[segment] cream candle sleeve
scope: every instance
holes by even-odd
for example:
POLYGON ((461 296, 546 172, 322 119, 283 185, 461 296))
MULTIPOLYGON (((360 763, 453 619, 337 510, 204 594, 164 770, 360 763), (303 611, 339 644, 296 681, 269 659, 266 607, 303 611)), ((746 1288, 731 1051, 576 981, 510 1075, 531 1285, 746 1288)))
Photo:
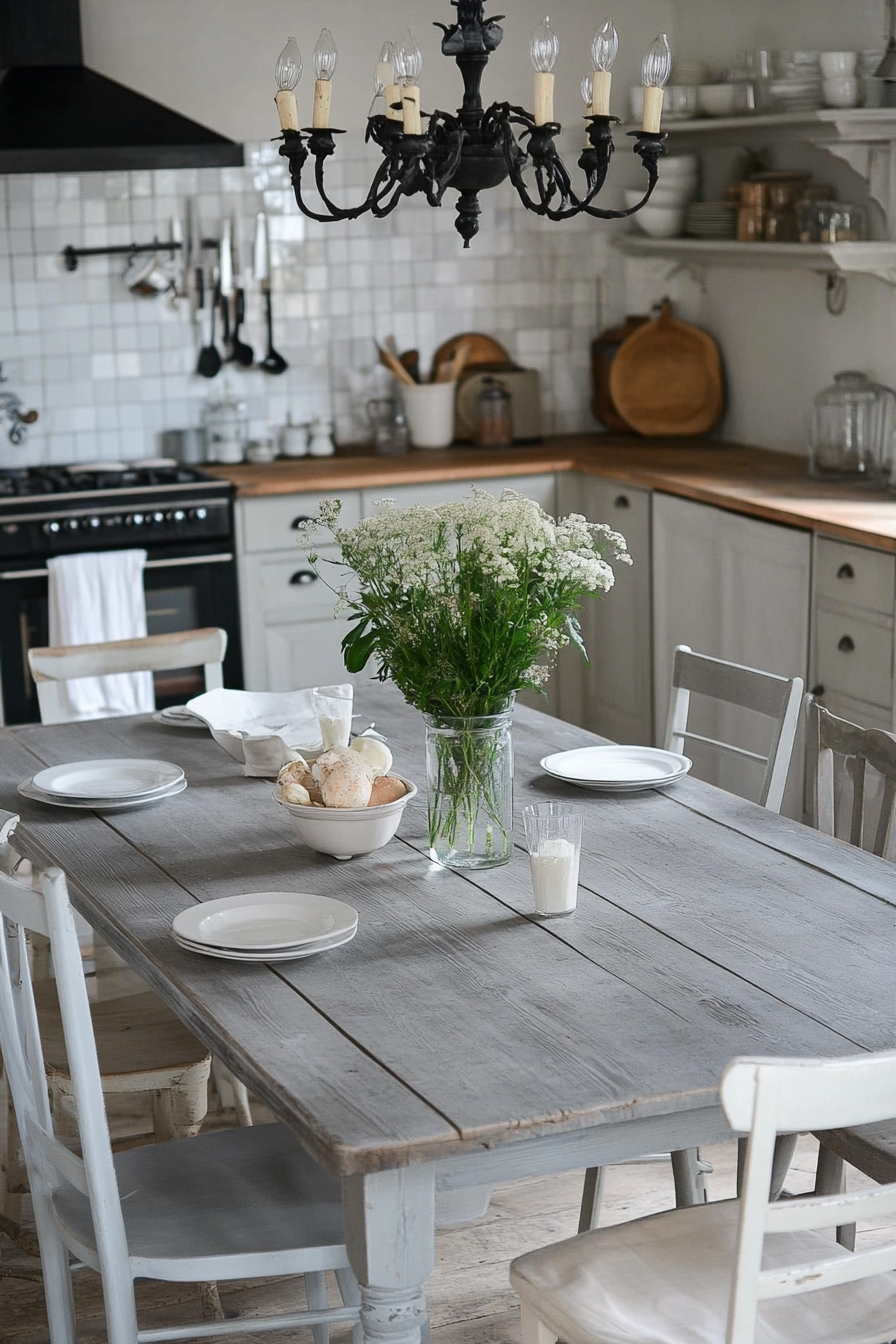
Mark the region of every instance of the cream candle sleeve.
POLYGON ((609 115, 610 109, 610 93, 612 78, 611 71, 595 70, 592 77, 593 96, 592 101, 592 115, 609 115))
POLYGON ((534 79, 534 97, 535 101, 534 114, 536 125, 544 125, 553 121, 553 98, 554 74, 536 71, 534 79))
POLYGON ((319 80, 315 80, 312 126, 318 129, 328 128, 330 124, 331 84, 329 80, 319 80))
POLYGON ((402 93, 401 86, 395 83, 391 83, 385 87, 386 113, 387 119, 399 121, 403 119, 402 105, 402 93))
POLYGON ((275 103, 277 108, 281 129, 287 129, 295 131, 299 130, 296 98, 292 90, 282 89, 275 94, 275 103))
POLYGON ((402 91, 403 131, 406 135, 422 135, 422 126, 420 112, 420 88, 415 85, 404 85, 402 91))
POLYGON ((648 86, 644 88, 642 129, 646 132, 659 132, 660 130, 664 91, 662 87, 648 86))

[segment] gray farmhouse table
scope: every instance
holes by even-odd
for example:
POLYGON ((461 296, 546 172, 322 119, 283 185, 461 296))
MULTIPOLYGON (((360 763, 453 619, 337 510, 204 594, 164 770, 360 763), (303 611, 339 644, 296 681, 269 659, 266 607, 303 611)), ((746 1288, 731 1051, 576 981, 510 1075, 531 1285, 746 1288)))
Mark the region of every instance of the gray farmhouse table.
MULTIPOLYGON (((637 795, 608 796, 563 785, 538 768, 545 753, 599 741, 591 733, 520 707, 514 725, 516 805, 545 798, 570 798, 587 808, 578 910, 568 919, 536 920, 520 826, 511 864, 472 876, 443 870, 426 858, 425 788, 406 811, 397 837, 381 851, 343 863, 301 846, 287 814, 271 800, 271 782, 251 778, 207 735, 144 718, 1 730, 0 805, 22 815, 17 843, 38 864, 58 863, 69 874, 75 906, 323 1164, 342 1178, 349 1254, 362 1288, 364 1331, 370 1344, 416 1344, 425 1312, 423 1289, 434 1255, 434 1195, 528 1175, 595 1166, 648 1151, 678 1149, 729 1136, 716 1092, 723 1065, 737 1054, 831 1055, 896 1046, 896 880, 884 862, 692 779, 637 795), (215 960, 180 950, 170 935, 171 919, 194 901, 275 888, 343 897, 361 912, 355 940, 321 956, 266 967, 215 960), (182 795, 145 809, 103 816, 40 805, 16 794, 16 784, 44 764, 123 755, 169 759, 184 766, 190 785, 182 795)), ((356 708, 389 737, 398 771, 423 785, 423 724, 393 689, 373 683, 356 691, 356 708)))

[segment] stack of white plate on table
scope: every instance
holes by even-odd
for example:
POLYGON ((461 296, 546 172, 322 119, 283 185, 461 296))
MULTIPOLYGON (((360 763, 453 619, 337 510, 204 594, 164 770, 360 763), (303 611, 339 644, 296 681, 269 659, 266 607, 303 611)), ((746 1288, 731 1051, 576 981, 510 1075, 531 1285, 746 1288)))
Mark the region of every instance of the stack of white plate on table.
POLYGON ((99 811, 115 811, 138 808, 181 793, 188 786, 182 767, 166 761, 128 758, 113 758, 74 762, 44 769, 19 784, 18 792, 28 798, 56 806, 99 811))
POLYGON ((684 229, 686 234, 693 237, 708 239, 719 238, 734 238, 737 231, 737 207, 728 201, 710 201, 708 202, 692 202, 687 209, 684 222, 684 229))
POLYGON ((313 894, 289 892, 261 892, 217 899, 194 906, 176 916, 172 925, 173 938, 183 948, 203 955, 244 962, 268 962, 298 959, 340 946, 355 937, 359 912, 342 901, 313 894))
POLYGON ((617 793, 627 793, 669 785, 684 777, 691 768, 692 763, 688 757, 662 749, 636 745, 607 744, 554 753, 542 759, 540 765, 545 772, 558 779, 584 788, 617 793))

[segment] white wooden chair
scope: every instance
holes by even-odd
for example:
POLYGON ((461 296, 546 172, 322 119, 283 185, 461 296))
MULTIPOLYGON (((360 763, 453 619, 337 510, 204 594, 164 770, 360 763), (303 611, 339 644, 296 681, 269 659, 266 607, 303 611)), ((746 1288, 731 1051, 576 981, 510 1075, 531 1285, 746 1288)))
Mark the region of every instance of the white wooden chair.
POLYGON ((666 726, 664 745, 667 750, 687 754, 688 742, 698 742, 713 749, 758 762, 764 769, 758 802, 771 811, 780 812, 799 717, 803 683, 800 677, 787 678, 695 653, 685 644, 675 648, 672 675, 672 686, 666 726), (752 711, 770 720, 771 740, 766 754, 691 731, 688 727, 691 694, 697 694, 725 704, 752 711))
POLYGON ((227 632, 217 626, 125 640, 67 646, 30 648, 28 652, 29 666, 36 685, 42 723, 57 723, 65 721, 66 715, 59 698, 59 683, 79 678, 121 673, 176 670, 200 665, 204 667, 206 691, 223 687, 223 660, 227 645, 227 632))
POLYGON ((896 1183, 856 1192, 769 1202, 769 1190, 777 1135, 791 1131, 847 1126, 889 1118, 896 1112, 896 1050, 883 1053, 824 1060, 735 1059, 726 1069, 721 1082, 721 1102, 732 1129, 750 1132, 742 1197, 659 1214, 591 1232, 518 1258, 510 1265, 510 1279, 521 1300, 523 1344, 634 1344, 810 1344, 879 1344, 896 1336, 896 1240, 851 1254, 820 1230, 864 1218, 876 1220, 896 1214, 896 1183))
MULTIPOLYGON (((693 652, 688 645, 677 645, 674 654, 670 696, 664 740, 664 749, 685 755, 690 741, 755 761, 764 767, 758 802, 771 811, 780 811, 799 718, 803 684, 801 677, 787 678, 693 652), (692 694, 754 712, 769 720, 770 742, 767 755, 691 731, 688 726, 692 694)), ((712 1170, 694 1149, 671 1154, 676 1205, 681 1208, 705 1201, 705 1175, 712 1170)), ((604 1168, 591 1168, 586 1172, 579 1227, 581 1233, 597 1226, 604 1183, 604 1168)), ((795 1137, 789 1141, 781 1140, 775 1166, 775 1187, 780 1191, 796 1141, 795 1137)), ((666 1155, 650 1154, 634 1161, 656 1161, 666 1155)))
MULTIPOLYGON (((865 729, 835 716, 809 696, 805 697, 813 790, 813 824, 821 833, 843 836, 855 846, 867 846, 874 854, 892 861, 896 860, 896 736, 882 730, 865 729), (882 791, 874 798, 873 809, 878 811, 871 838, 869 822, 869 767, 881 777, 882 791), (838 787, 844 776, 852 788, 845 790, 838 787)), ((879 1183, 896 1181, 896 1123, 884 1123, 855 1128, 844 1128, 816 1135, 820 1142, 816 1192, 833 1194, 843 1189, 846 1162, 879 1183)), ((855 1244, 855 1224, 846 1224, 837 1229, 838 1241, 851 1250, 855 1244)))
POLYGON ((318 1344, 323 1344, 330 1323, 358 1320, 360 1293, 345 1251, 340 1182, 308 1157, 285 1129, 277 1124, 235 1128, 112 1154, 79 944, 63 872, 52 868, 39 876, 40 891, 29 889, 0 871, 0 1038, 22 1135, 40 1247, 51 1344, 77 1344, 68 1255, 102 1275, 108 1344, 134 1344, 147 1340, 245 1335, 246 1331, 312 1326, 318 1344), (210 1321, 138 1330, 133 1287, 136 1278, 194 1282, 305 1274, 308 1308, 263 1320, 210 1321), (62 1144, 55 1132, 45 1084, 42 1043, 24 944, 27 929, 50 938, 77 1112, 80 1157, 62 1144), (335 1271, 344 1306, 327 1307, 325 1271, 335 1271))
MULTIPOLYGON (((223 663, 228 641, 227 631, 216 626, 126 640, 68 646, 31 648, 28 653, 29 665, 36 684, 42 723, 65 722, 66 714, 59 697, 59 684, 80 677, 132 672, 173 670, 202 665, 204 669, 205 690, 223 687, 223 663)), ((215 1082, 222 1104, 232 1104, 240 1124, 252 1124, 248 1090, 222 1065, 216 1060, 213 1067, 215 1082)))
MULTIPOLYGON (((154 994, 148 993, 98 1000, 90 1005, 97 1046, 102 1087, 105 1094, 151 1093, 153 1101, 153 1134, 129 1140, 132 1144, 151 1138, 162 1141, 196 1135, 206 1114, 211 1059, 210 1052, 154 994)), ((69 1131, 73 1123, 74 1098, 55 980, 36 980, 33 993, 38 1007, 45 1050, 44 1071, 58 1124, 69 1131)), ((27 1174, 22 1160, 11 1094, 8 1098, 7 1136, 1 1213, 14 1224, 19 1221, 22 1195, 28 1191, 27 1174)), ((19 818, 0 810, 0 871, 9 874, 17 857, 7 843, 19 818)))

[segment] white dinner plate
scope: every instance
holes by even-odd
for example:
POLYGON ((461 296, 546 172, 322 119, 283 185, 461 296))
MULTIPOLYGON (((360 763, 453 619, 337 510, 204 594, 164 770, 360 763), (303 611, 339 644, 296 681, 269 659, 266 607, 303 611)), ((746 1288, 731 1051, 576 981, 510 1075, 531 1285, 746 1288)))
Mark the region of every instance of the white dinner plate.
POLYGON ((661 749, 643 746, 610 744, 555 753, 542 759, 539 765, 549 774, 566 782, 589 788, 618 792, 631 792, 668 785, 683 777, 690 770, 692 763, 687 757, 661 749))
POLYGON ((84 801, 98 798, 109 799, 113 798, 132 799, 170 787, 184 778, 184 772, 181 767, 165 761, 124 758, 114 758, 76 762, 49 768, 36 773, 32 781, 34 787, 54 796, 78 799, 84 801))
POLYGON ((348 934, 357 928, 358 912, 342 901, 308 893, 263 892, 217 899, 195 905, 177 915, 171 925, 176 936, 194 943, 239 952, 273 951, 318 943, 348 934))
POLYGON ((173 933, 175 942, 185 950, 207 956, 245 963, 261 963, 286 961, 304 958, 338 947, 352 940, 358 931, 356 927, 346 933, 311 943, 307 943, 288 949, 272 950, 240 951, 227 949, 188 940, 173 933))
POLYGON ((97 798, 87 801, 62 797, 49 794, 33 786, 33 779, 29 778, 18 784, 18 792, 25 797, 53 806, 103 812, 130 810, 155 804, 183 792, 187 786, 187 780, 184 778, 164 790, 135 798, 97 798))

